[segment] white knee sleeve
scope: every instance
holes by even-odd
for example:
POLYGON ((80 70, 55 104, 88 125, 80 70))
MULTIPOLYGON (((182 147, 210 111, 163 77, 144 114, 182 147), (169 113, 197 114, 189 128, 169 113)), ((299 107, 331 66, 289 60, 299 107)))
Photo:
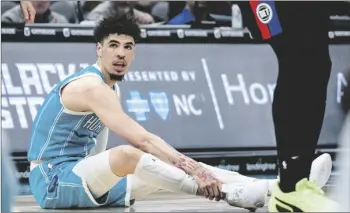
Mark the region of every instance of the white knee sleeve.
POLYGON ((183 192, 189 194, 196 195, 198 187, 194 179, 183 171, 160 160, 153 156, 149 154, 143 154, 140 159, 137 165, 134 173, 137 177, 151 185, 155 187, 173 192, 183 192))
POLYGON ((99 198, 106 193, 124 177, 119 177, 114 174, 110 168, 109 159, 110 150, 108 150, 87 158, 81 161, 76 165, 74 166, 72 171, 78 176, 84 180, 85 180, 91 192, 95 198, 99 198))

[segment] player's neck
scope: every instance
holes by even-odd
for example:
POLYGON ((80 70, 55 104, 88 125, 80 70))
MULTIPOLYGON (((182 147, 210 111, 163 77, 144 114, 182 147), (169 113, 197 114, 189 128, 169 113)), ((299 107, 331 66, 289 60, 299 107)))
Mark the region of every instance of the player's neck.
POLYGON ((103 74, 104 78, 104 80, 106 83, 107 84, 111 87, 114 85, 115 85, 116 81, 115 80, 111 80, 108 73, 106 69, 102 67, 100 61, 97 61, 96 64, 97 64, 99 68, 98 70, 103 74))
POLYGON ((102 72, 104 76, 104 80, 106 84, 108 84, 111 88, 114 84, 115 86, 116 80, 111 80, 107 71, 102 69, 101 72, 102 72))

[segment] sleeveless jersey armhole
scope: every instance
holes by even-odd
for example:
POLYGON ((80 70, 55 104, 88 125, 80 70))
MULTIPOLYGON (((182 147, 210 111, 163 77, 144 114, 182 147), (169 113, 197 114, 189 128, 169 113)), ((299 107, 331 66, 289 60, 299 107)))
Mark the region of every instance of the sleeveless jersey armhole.
POLYGON ((100 78, 101 78, 98 74, 92 73, 88 73, 81 75, 70 79, 66 82, 61 85, 58 90, 59 99, 61 104, 64 109, 63 110, 64 113, 72 115, 86 115, 93 114, 93 112, 79 112, 73 111, 67 108, 64 104, 62 100, 62 92, 63 88, 67 86, 70 83, 74 81, 82 78, 88 76, 96 76, 100 78))

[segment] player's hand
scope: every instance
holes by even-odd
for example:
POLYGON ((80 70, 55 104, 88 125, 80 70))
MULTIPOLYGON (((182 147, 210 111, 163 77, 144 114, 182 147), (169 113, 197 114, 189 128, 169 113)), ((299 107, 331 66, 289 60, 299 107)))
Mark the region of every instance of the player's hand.
POLYGON ((199 191, 207 198, 211 200, 215 199, 216 201, 220 201, 222 198, 221 187, 222 183, 215 177, 216 176, 203 167, 199 167, 193 174, 193 176, 195 179, 199 187, 199 191))
POLYGON ((27 23, 34 23, 36 12, 36 11, 31 2, 32 1, 23 0, 21 1, 20 2, 21 7, 24 17, 24 21, 27 23))

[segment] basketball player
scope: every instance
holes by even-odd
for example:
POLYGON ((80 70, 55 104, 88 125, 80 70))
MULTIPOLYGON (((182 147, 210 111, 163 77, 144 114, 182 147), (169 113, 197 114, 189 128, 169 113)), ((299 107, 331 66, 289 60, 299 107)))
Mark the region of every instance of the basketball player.
POLYGON ((274 189, 269 206, 270 212, 287 211, 300 211, 304 212, 323 211, 331 211, 330 206, 336 205, 334 202, 324 197, 321 189, 308 179, 312 162, 322 126, 325 109, 327 89, 331 68, 331 61, 328 47, 329 7, 330 2, 308 1, 250 1, 246 2, 240 2, 243 18, 248 26, 253 37, 258 40, 270 44, 277 57, 279 70, 273 103, 273 115, 277 144, 280 173, 280 180, 274 189))
POLYGON ((149 132, 123 112, 119 99, 119 91, 116 82, 121 80, 128 69, 134 57, 135 49, 135 41, 139 38, 140 32, 139 27, 126 15, 119 17, 114 15, 102 20, 95 30, 95 37, 97 41, 97 63, 76 73, 59 83, 47 96, 33 123, 28 159, 31 165, 31 171, 29 176, 30 186, 36 201, 41 207, 50 209, 61 208, 110 206, 130 206, 136 200, 160 189, 191 194, 201 196, 219 201, 225 197, 227 202, 245 208, 254 208, 263 206, 268 186, 267 181, 258 181, 237 185, 224 184, 209 170, 201 164, 178 152, 159 137, 149 132), (133 146, 119 146, 105 151, 109 129, 114 132, 133 146), (238 197, 233 196, 237 191, 242 191, 238 197), (242 200, 246 198, 242 203, 234 200, 242 200))

